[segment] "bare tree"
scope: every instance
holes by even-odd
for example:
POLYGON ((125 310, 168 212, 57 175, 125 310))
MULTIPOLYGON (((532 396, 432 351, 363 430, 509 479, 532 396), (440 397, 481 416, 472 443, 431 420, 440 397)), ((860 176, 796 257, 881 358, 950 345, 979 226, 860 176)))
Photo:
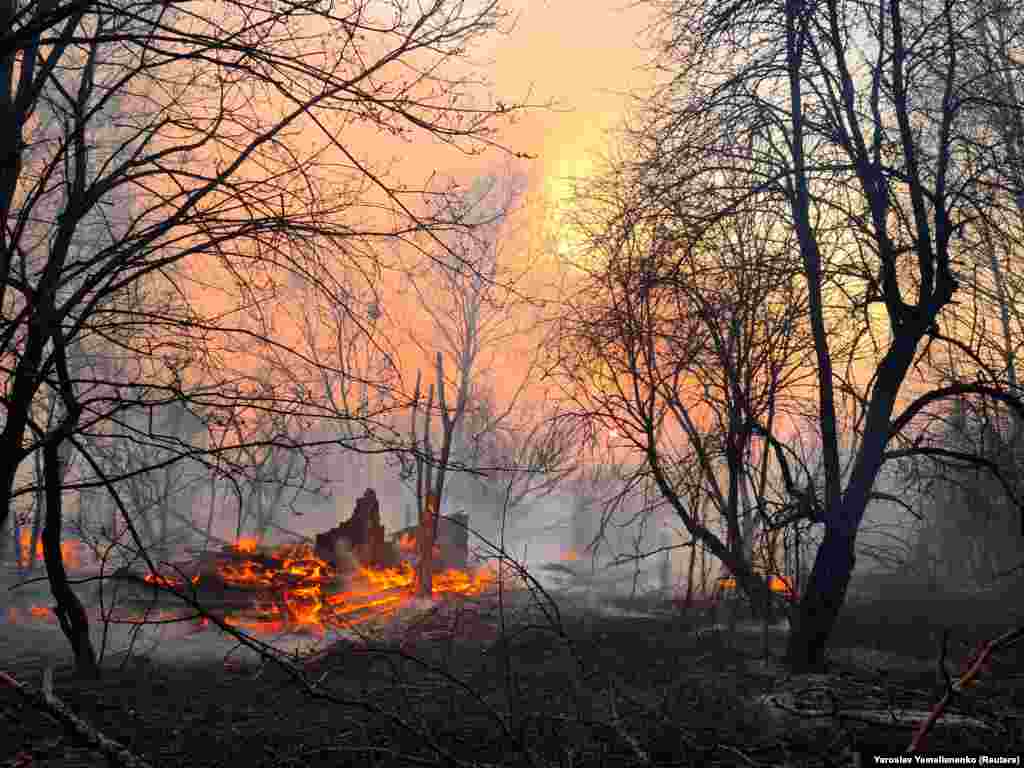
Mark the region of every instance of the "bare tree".
POLYGON ((823 536, 789 641, 788 660, 795 668, 820 665, 853 571, 857 534, 882 464, 914 453, 936 453, 948 449, 916 443, 909 433, 916 416, 937 400, 965 395, 1000 399, 1018 409, 1019 402, 1001 380, 985 380, 984 372, 967 365, 960 380, 922 393, 903 389, 912 370, 924 370, 923 347, 957 341, 942 328, 952 313, 945 312, 967 274, 955 272, 970 258, 970 233, 983 224, 1001 237, 1012 236, 1004 224, 1021 187, 1002 158, 999 136, 983 127, 983 117, 997 105, 1019 110, 1004 94, 978 99, 977 62, 985 55, 975 36, 980 9, 976 3, 891 0, 872 5, 784 0, 764 3, 670 3, 662 5, 665 89, 652 103, 644 133, 662 149, 648 174, 652 190, 665 195, 686 188, 685 206, 709 224, 730 216, 748 200, 770 192, 783 198, 798 240, 817 374, 817 419, 823 446, 823 536), (722 168, 734 169, 739 158, 749 170, 744 182, 719 184, 722 168), (840 435, 856 435, 849 470, 842 468, 840 435), (843 375, 841 345, 857 352, 843 375))
POLYGON ((727 567, 763 617, 771 613, 770 575, 755 567, 755 534, 818 512, 814 488, 799 487, 774 431, 787 412, 796 412, 808 347, 801 331, 807 307, 796 287, 796 267, 783 257, 793 246, 785 229, 767 207, 752 205, 745 213, 695 235, 685 213, 646 193, 643 176, 620 165, 580 195, 581 212, 575 222, 590 244, 577 261, 585 277, 556 326, 557 363, 585 430, 640 458, 630 485, 652 483, 692 536, 727 567), (769 481, 779 476, 779 459, 786 485, 780 488, 769 481), (705 499, 717 514, 709 515, 703 510, 705 499))
POLYGON ((434 543, 437 540, 446 480, 455 433, 465 412, 468 391, 467 374, 462 374, 454 405, 449 409, 446 393, 442 352, 436 354, 435 381, 442 432, 439 449, 436 453, 432 437, 433 408, 435 384, 430 385, 423 414, 422 439, 417 432, 416 421, 419 414, 421 373, 418 373, 411 413, 411 448, 415 458, 416 470, 416 497, 420 520, 418 537, 419 559, 417 579, 417 593, 423 597, 431 597, 432 591, 434 543))
MULTIPOLYGON (((495 2, 372 3, 221 5, 215 18, 204 19, 183 6, 124 1, 0 3, 0 112, 5 138, 0 173, 0 365, 5 379, 0 447, 0 526, 6 526, 22 462, 43 451, 47 500, 59 500, 60 451, 71 450, 98 476, 79 484, 104 485, 124 517, 128 510, 78 434, 125 410, 180 400, 216 432, 240 412, 270 410, 295 418, 338 418, 317 390, 297 391, 292 380, 275 380, 271 387, 249 385, 247 377, 268 359, 306 363, 309 358, 275 333, 273 305, 296 282, 345 307, 344 274, 380 272, 380 244, 397 238, 438 240, 435 231, 463 226, 416 205, 421 195, 444 198, 449 192, 439 180, 409 185, 366 157, 356 143, 369 132, 390 134, 400 143, 426 137, 469 153, 494 144, 495 121, 521 108, 510 101, 474 106, 479 80, 459 61, 479 38, 497 29, 505 16, 495 2), (76 343, 88 354, 98 349, 127 361, 114 377, 100 367, 77 369, 67 361, 76 343), (60 420, 48 426, 34 419, 33 402, 50 391, 58 395, 60 420), (143 384, 145 402, 125 402, 121 387, 143 384)), ((48 508, 44 541, 60 541, 59 507, 48 508)), ((196 457, 196 446, 181 447, 180 456, 196 457)))
MULTIPOLYGON (((502 246, 512 209, 522 192, 516 177, 500 182, 496 176, 480 177, 459 200, 442 202, 446 209, 444 217, 464 224, 467 228, 449 235, 446 245, 451 258, 428 253, 426 268, 412 268, 408 274, 408 282, 415 294, 420 309, 431 319, 428 327, 432 338, 423 338, 414 322, 409 332, 412 340, 427 355, 436 350, 435 383, 431 384, 423 413, 422 438, 417 433, 421 377, 417 376, 411 433, 416 462, 416 495, 421 521, 421 574, 419 582, 421 594, 430 595, 432 544, 436 537, 443 504, 446 478, 450 470, 466 470, 472 449, 463 436, 463 423, 474 390, 502 342, 516 337, 518 329, 513 322, 515 308, 524 304, 516 289, 517 277, 502 260, 502 246), (434 452, 431 434, 435 392, 442 429, 438 454, 434 452), (444 359, 451 359, 454 368, 451 381, 444 378, 444 359), (433 530, 426 536, 426 526, 433 530)), ((514 407, 518 392, 504 412, 495 415, 482 431, 489 432, 499 428, 514 407)))
MULTIPOLYGON (((204 469, 203 464, 178 460, 183 446, 201 445, 206 433, 205 425, 180 402, 173 402, 161 407, 134 408, 104 421, 101 430, 82 430, 77 438, 87 449, 107 477, 123 477, 125 481, 119 483, 120 492, 130 507, 146 546, 162 559, 168 557, 175 534, 191 535, 191 531, 183 531, 175 512, 178 505, 189 508, 188 499, 193 497, 204 469)), ((117 542, 116 526, 105 526, 107 533, 95 530, 95 525, 83 521, 80 515, 77 529, 82 536, 100 536, 108 545, 117 542)), ((104 506, 108 514, 101 514, 101 519, 117 519, 116 508, 108 501, 104 506)), ((77 473, 65 484, 75 486, 77 480, 95 477, 95 472, 77 473)), ((145 399, 144 394, 125 389, 126 397, 145 399)), ((79 504, 100 504, 98 499, 87 499, 80 495, 79 504)))
POLYGON ((1021 449, 1016 426, 1004 409, 993 408, 990 403, 962 399, 949 402, 941 422, 945 445, 958 453, 978 456, 979 462, 968 463, 945 457, 929 457, 906 463, 904 472, 921 494, 922 521, 908 565, 934 589, 941 583, 952 583, 969 588, 1013 585, 1012 576, 1019 576, 1020 555, 1018 510, 1014 502, 1024 490, 1024 479, 1020 469, 1021 449))

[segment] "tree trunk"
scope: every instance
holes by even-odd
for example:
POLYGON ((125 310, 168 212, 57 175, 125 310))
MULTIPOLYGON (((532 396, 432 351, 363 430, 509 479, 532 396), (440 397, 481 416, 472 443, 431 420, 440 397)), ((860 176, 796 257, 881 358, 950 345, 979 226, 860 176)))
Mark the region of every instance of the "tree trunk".
POLYGON ((417 592, 419 597, 432 598, 433 555, 434 547, 435 521, 438 514, 436 498, 432 493, 428 493, 421 510, 419 529, 417 535, 417 540, 419 551, 419 571, 417 581, 418 588, 417 592))
POLYGON ((809 580, 798 608, 794 613, 795 622, 790 633, 786 655, 786 663, 795 671, 808 671, 822 669, 824 662, 824 651, 835 625, 845 597, 855 563, 854 549, 856 528, 845 534, 837 525, 826 529, 824 540, 818 550, 809 580))
POLYGON ((37 552, 42 524, 42 511, 45 507, 45 504, 36 507, 27 547, 22 547, 23 566, 22 569, 22 578, 29 578, 33 573, 37 564, 37 552))
POLYGON ((18 562, 20 577, 24 579, 31 577, 37 565, 37 554, 43 522, 44 511, 46 507, 45 490, 45 473, 42 459, 38 453, 33 459, 36 487, 34 494, 35 505, 33 512, 31 529, 26 545, 22 541, 18 541, 19 551, 19 558, 18 562))
POLYGON ((673 596, 673 572, 671 556, 672 551, 671 546, 672 542, 668 533, 663 530, 659 536, 659 542, 664 549, 660 570, 660 576, 661 588, 669 599, 673 596))
POLYGON ((693 593, 694 575, 696 560, 696 549, 698 545, 694 541, 690 548, 690 554, 687 573, 687 583, 685 601, 685 606, 688 611, 692 607, 693 593))
POLYGON ((17 515, 11 515, 11 528, 9 528, 5 525, 0 525, 0 561, 3 561, 3 553, 8 545, 8 539, 12 544, 11 550, 12 558, 16 568, 20 570, 21 565, 20 548, 20 527, 17 515))
POLYGON ((74 656, 76 673, 84 677, 97 678, 99 673, 95 652, 90 640, 88 617, 83 606, 69 585, 60 546, 62 523, 62 488, 59 451, 57 443, 50 442, 43 445, 46 485, 46 518, 42 536, 44 557, 52 593, 57 603, 54 609, 62 630, 70 642, 74 656))

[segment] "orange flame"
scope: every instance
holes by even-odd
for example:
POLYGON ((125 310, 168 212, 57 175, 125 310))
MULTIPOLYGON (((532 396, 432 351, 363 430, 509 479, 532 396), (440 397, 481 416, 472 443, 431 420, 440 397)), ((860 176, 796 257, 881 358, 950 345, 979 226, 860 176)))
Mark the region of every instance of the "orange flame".
MULTIPOLYGON (((308 544, 279 546, 260 558, 218 563, 217 574, 226 585, 259 589, 259 593, 251 610, 229 618, 228 623, 253 631, 273 633, 297 628, 321 632, 327 627, 353 626, 374 617, 387 616, 412 599, 416 583, 416 572, 408 560, 393 568, 361 567, 340 582, 333 567, 315 555, 308 544)), ((450 569, 433 577, 434 596, 479 594, 494 583, 494 574, 486 569, 472 573, 455 569, 450 569)), ((415 538, 407 534, 399 539, 399 548, 415 550, 415 538)), ((238 553, 246 550, 238 546, 231 548, 238 553)))
POLYGON ((390 568, 379 570, 364 567, 360 568, 360 575, 377 588, 393 589, 412 586, 415 581, 415 573, 411 565, 404 560, 398 568, 390 568))
POLYGON ((14 623, 33 621, 44 621, 48 623, 56 623, 57 619, 51 609, 45 606, 39 605, 31 605, 26 609, 12 606, 7 609, 7 622, 14 623))
MULTIPOLYGON (((781 577, 773 574, 769 579, 769 587, 771 591, 788 594, 793 592, 792 585, 787 577, 781 577)), ((734 590, 736 587, 736 580, 732 577, 724 577, 717 580, 723 590, 734 590)))
MULTIPOLYGON (((202 571, 189 579, 201 594, 205 582, 212 579, 223 586, 252 591, 248 608, 233 611, 222 619, 227 624, 258 633, 279 633, 298 630, 322 633, 329 627, 355 626, 373 618, 387 617, 414 599, 417 572, 407 560, 392 568, 361 567, 353 573, 338 574, 332 566, 315 555, 308 544, 279 546, 271 550, 256 548, 254 539, 246 539, 225 548, 226 557, 217 558, 214 575, 202 571)), ((493 585, 496 576, 492 570, 482 569, 475 572, 450 569, 433 576, 434 598, 479 594, 493 585)), ((144 581, 162 587, 181 588, 186 584, 180 573, 145 574, 144 581)), ((164 612, 139 612, 118 621, 180 620, 183 612, 172 610, 164 612)), ((52 619, 49 609, 31 610, 31 617, 52 619)), ((11 620, 23 618, 10 609, 11 620)), ((201 631, 207 623, 201 621, 194 631, 201 631)))
MULTIPOLYGON (((156 574, 148 573, 143 578, 145 582, 164 587, 175 588, 183 587, 185 583, 183 579, 177 574, 156 574)), ((198 584, 200 576, 196 575, 189 580, 194 585, 198 584)))
POLYGON ((488 569, 480 569, 474 575, 458 569, 449 569, 439 574, 435 574, 432 581, 433 593, 478 594, 494 582, 494 574, 488 569))
MULTIPOLYGON (((33 559, 39 562, 44 562, 44 552, 41 537, 36 540, 34 558, 31 553, 32 535, 30 530, 24 529, 20 532, 19 541, 19 553, 21 562, 26 563, 33 559)), ((72 539, 61 542, 60 547, 63 561, 66 568, 73 569, 81 567, 83 548, 81 542, 72 539)))

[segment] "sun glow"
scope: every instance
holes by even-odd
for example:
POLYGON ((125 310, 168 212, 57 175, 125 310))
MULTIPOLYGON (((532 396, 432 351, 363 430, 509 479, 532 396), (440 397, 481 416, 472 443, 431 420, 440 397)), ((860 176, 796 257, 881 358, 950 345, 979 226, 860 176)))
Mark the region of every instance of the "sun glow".
POLYGON ((551 206, 550 214, 554 231, 554 250, 559 260, 580 270, 584 265, 580 260, 584 255, 585 237, 573 223, 570 213, 583 186, 596 172, 593 161, 588 155, 587 149, 572 153, 559 153, 557 162, 549 165, 545 178, 545 195, 551 206))

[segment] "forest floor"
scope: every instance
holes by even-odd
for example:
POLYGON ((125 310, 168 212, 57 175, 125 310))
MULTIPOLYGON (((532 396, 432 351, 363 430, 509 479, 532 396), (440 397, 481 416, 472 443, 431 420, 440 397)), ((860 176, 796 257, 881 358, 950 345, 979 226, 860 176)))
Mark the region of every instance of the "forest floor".
MULTIPOLYGON (((75 680, 67 664, 68 652, 56 628, 0 623, 0 670, 38 689, 46 666, 55 665, 53 693, 95 728, 155 766, 275 768, 333 766, 465 765, 484 766, 775 766, 874 765, 867 754, 899 754, 910 742, 914 726, 944 691, 936 660, 943 630, 950 629, 948 668, 954 673, 974 646, 1024 622, 1024 604, 971 596, 933 595, 887 589, 884 598, 849 601, 832 644, 828 674, 792 676, 778 663, 785 641, 785 625, 769 629, 765 658, 763 630, 743 624, 732 632, 701 611, 688 614, 657 598, 608 600, 584 610, 578 597, 561 596, 559 617, 544 613, 525 592, 504 603, 504 633, 494 597, 465 600, 394 619, 403 631, 379 627, 338 639, 313 659, 300 652, 279 664, 262 662, 254 652, 224 654, 229 645, 185 637, 106 658, 100 681, 75 680)), ((926 742, 927 751, 948 755, 1024 753, 1024 648, 1017 646, 998 658, 978 685, 960 694, 926 742)), ((79 743, 10 690, 0 687, 0 767, 106 765, 101 753, 79 743)))

